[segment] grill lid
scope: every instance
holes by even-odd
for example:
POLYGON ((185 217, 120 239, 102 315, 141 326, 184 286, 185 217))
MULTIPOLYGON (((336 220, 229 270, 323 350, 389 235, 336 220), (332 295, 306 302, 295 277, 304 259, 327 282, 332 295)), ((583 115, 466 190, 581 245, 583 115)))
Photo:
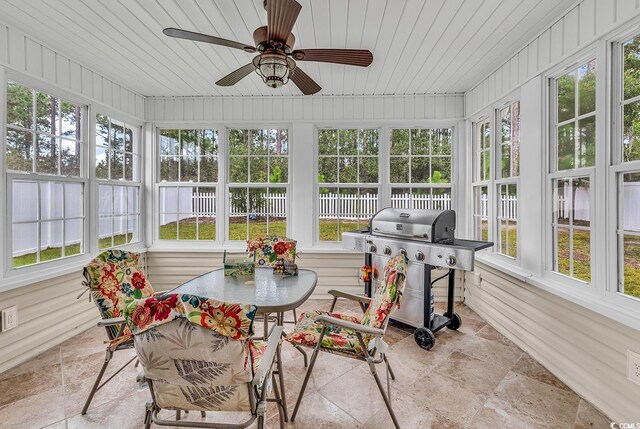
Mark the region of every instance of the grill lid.
POLYGON ((424 210, 416 209, 384 208, 374 215, 371 220, 371 231, 372 235, 377 235, 395 237, 399 237, 436 243, 443 243, 454 239, 455 223, 455 212, 452 210, 424 210))

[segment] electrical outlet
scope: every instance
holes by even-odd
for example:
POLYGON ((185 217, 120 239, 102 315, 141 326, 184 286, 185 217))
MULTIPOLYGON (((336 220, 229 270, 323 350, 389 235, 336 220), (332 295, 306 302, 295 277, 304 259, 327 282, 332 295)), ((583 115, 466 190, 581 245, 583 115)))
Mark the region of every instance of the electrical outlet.
POLYGON ((637 384, 640 385, 640 354, 635 353, 630 350, 629 349, 627 353, 628 357, 628 379, 637 384))
POLYGON ((13 306, 2 310, 2 332, 7 331, 14 328, 18 326, 18 321, 17 306, 13 306))

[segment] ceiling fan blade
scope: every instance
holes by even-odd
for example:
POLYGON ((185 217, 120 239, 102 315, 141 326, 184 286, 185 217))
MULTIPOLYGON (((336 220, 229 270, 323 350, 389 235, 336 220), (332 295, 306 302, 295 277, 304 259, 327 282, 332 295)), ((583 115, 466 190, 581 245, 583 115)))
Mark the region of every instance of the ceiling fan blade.
POLYGON ((250 63, 242 67, 229 74, 216 82, 216 85, 223 86, 231 86, 237 83, 256 69, 253 63, 250 63))
POLYGON ((319 92, 322 88, 310 77, 298 67, 296 67, 293 72, 292 76, 290 78, 299 89, 306 95, 311 95, 319 92))
POLYGON ((170 37, 202 42, 234 48, 243 50, 247 52, 255 52, 256 48, 252 46, 229 40, 205 34, 174 28, 165 28, 163 31, 164 34, 170 37))
POLYGON ((292 54, 293 58, 298 61, 311 61, 332 63, 365 67, 369 66, 373 60, 373 55, 369 50, 349 49, 303 49, 293 51, 292 54))
POLYGON ((277 41, 285 44, 287 41, 296 21, 302 7, 296 0, 266 0, 268 39, 273 41, 277 41))

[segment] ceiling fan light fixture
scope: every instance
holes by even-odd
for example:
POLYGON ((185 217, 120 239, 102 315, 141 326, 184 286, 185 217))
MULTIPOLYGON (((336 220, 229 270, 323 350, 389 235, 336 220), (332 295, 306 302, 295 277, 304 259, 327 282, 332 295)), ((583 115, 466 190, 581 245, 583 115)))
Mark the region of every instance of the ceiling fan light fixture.
POLYGON ((256 67, 256 71, 261 77, 264 83, 271 88, 279 88, 288 82, 291 72, 295 66, 292 61, 287 59, 286 55, 274 54, 262 54, 256 58, 254 64, 256 67))

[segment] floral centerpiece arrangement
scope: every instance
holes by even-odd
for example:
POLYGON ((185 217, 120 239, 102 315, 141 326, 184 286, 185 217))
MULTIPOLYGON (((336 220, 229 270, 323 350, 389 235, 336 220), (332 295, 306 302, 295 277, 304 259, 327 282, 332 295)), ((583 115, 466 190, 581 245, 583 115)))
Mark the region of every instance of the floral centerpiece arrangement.
POLYGON ((281 259, 288 261, 295 262, 296 252, 296 241, 285 237, 267 236, 248 240, 247 244, 249 256, 255 258, 255 266, 260 266, 273 267, 277 260, 281 259))

